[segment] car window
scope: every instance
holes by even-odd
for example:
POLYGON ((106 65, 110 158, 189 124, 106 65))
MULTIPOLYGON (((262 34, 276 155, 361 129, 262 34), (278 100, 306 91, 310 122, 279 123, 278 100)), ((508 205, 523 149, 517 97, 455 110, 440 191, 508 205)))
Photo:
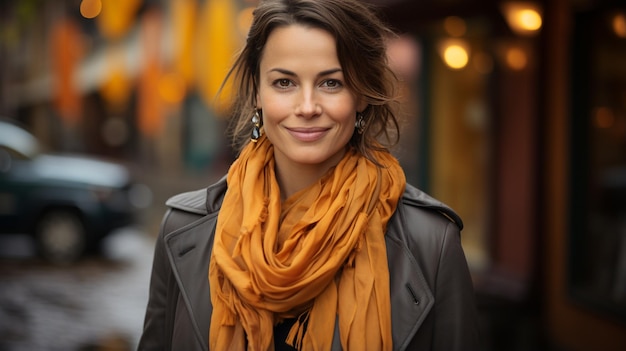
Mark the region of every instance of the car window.
POLYGON ((4 122, 0 122, 0 147, 8 151, 13 158, 20 159, 32 159, 39 153, 39 146, 35 137, 25 130, 15 125, 4 122))

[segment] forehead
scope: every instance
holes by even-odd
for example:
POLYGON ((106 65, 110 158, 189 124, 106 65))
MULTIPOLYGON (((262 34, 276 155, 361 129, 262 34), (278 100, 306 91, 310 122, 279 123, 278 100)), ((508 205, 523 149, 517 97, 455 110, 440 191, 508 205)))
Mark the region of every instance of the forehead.
POLYGON ((339 65, 339 61, 337 56, 336 41, 332 34, 325 30, 319 28, 295 24, 294 25, 282 26, 274 29, 269 36, 264 48, 261 60, 261 66, 267 65, 284 64, 288 65, 305 63, 310 65, 323 64, 328 64, 339 65))

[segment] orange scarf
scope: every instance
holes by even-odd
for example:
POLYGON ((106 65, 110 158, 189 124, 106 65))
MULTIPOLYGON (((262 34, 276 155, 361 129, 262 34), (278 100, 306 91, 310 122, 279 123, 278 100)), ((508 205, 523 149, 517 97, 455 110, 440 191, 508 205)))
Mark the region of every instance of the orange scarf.
POLYGON ((287 341, 300 350, 330 350, 336 321, 338 315, 341 343, 344 350, 392 350, 392 342, 388 263, 384 236, 388 220, 394 212, 405 187, 404 174, 396 159, 387 152, 378 152, 374 155, 384 168, 378 167, 354 151, 348 151, 343 159, 320 180, 282 203, 274 169, 273 147, 265 136, 257 143, 250 143, 230 168, 227 178, 228 188, 218 217, 213 251, 209 271, 213 311, 209 336, 209 349, 214 350, 273 350, 273 326, 285 318, 304 316, 292 328, 287 341), (309 323, 304 333, 302 325, 305 319, 309 323))

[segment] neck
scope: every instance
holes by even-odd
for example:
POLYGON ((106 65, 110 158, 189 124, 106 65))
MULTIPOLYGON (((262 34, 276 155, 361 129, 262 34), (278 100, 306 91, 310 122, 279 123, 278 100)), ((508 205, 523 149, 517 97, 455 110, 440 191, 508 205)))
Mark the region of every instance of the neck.
POLYGON ((293 166, 280 167, 277 162, 276 167, 276 173, 277 181, 281 190, 281 199, 283 201, 299 191, 311 185, 321 178, 326 172, 328 168, 321 171, 319 167, 293 166))
POLYGON ((281 190, 281 200, 283 201, 299 191, 304 189, 317 181, 327 173, 329 169, 337 165, 343 157, 344 153, 341 153, 321 164, 306 164, 294 163, 279 156, 275 158, 275 171, 278 184, 281 190))

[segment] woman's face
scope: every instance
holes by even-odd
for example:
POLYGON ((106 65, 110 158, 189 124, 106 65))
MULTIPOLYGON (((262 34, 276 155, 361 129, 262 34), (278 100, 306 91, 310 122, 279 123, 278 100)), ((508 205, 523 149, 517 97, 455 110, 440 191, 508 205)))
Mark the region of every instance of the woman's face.
POLYGON ((345 152, 345 147, 353 135, 355 128, 356 112, 365 108, 346 85, 342 69, 337 56, 335 38, 324 30, 298 25, 276 28, 270 35, 266 43, 260 63, 260 75, 256 107, 262 109, 264 132, 274 146, 276 166, 285 170, 294 167, 316 167, 317 171, 322 173, 339 162, 345 152))

